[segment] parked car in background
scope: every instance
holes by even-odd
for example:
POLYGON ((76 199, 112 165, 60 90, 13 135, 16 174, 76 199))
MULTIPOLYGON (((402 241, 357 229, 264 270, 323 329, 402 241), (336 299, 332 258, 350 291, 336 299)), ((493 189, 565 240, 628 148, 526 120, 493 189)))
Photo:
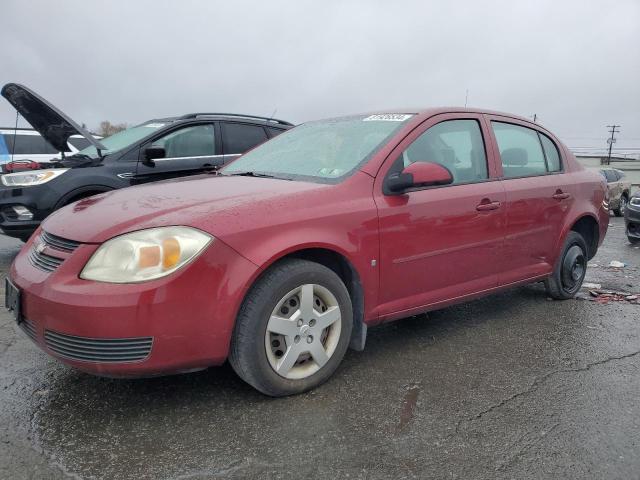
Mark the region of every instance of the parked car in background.
POLYGON ((625 179, 625 175, 623 171, 612 168, 600 168, 599 170, 602 176, 606 179, 609 198, 609 208, 618 217, 624 216, 624 213, 630 198, 631 186, 631 182, 625 179))
POLYGON ((63 113, 27 87, 15 84, 6 84, 0 92, 49 143, 55 151, 72 152, 64 157, 52 162, 38 170, 4 174, 0 179, 0 228, 7 235, 26 240, 50 213, 63 206, 89 196, 133 185, 200 173, 216 169, 248 150, 290 128, 292 124, 281 120, 247 115, 208 113, 195 113, 172 117, 150 120, 103 139, 98 140, 63 113), (70 145, 78 135, 90 145, 75 153, 70 145))
MULTIPOLYGON (((0 165, 3 166, 10 162, 16 162, 31 161, 37 163, 41 161, 47 162, 53 159, 60 159, 63 154, 45 140, 39 132, 33 129, 23 128, 0 128, 0 165)), ((80 135, 71 135, 68 140, 68 151, 71 155, 89 146, 89 142, 85 138, 80 135)), ((103 137, 97 136, 93 137, 99 139, 103 137)))
POLYGON ((596 172, 584 169, 557 137, 539 125, 513 115, 470 109, 429 109, 344 117, 303 124, 254 149, 214 174, 104 193, 63 208, 49 217, 13 261, 7 286, 6 303, 23 330, 45 351, 76 368, 99 375, 132 377, 190 371, 229 361, 239 376, 264 394, 279 396, 302 392, 320 384, 333 375, 348 347, 363 350, 368 327, 532 282, 545 282, 548 295, 559 300, 573 297, 580 289, 588 264, 606 235, 609 219, 604 181, 596 172))
POLYGON ((626 232, 629 242, 633 244, 640 243, 640 192, 636 192, 630 199, 625 212, 625 220, 626 232))

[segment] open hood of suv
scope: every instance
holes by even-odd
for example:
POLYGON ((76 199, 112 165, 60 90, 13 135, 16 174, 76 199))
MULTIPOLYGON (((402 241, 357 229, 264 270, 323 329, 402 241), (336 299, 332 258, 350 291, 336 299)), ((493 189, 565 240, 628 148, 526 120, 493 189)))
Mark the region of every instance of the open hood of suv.
POLYGON ((87 131, 66 115, 30 89, 20 84, 9 83, 4 86, 0 92, 32 126, 57 150, 63 152, 71 151, 67 142, 70 136, 79 134, 86 138, 98 151, 107 149, 87 131))

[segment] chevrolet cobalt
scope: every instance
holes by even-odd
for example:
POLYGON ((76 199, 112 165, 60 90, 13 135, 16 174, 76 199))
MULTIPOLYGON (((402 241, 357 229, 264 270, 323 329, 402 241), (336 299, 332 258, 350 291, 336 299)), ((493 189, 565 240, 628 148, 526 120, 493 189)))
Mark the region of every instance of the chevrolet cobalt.
POLYGON ((351 116, 302 124, 259 146, 221 169, 208 174, 108 192, 65 206, 46 219, 16 257, 6 283, 6 305, 26 334, 43 350, 71 366, 100 376, 131 377, 186 372, 221 364, 228 359, 239 376, 261 392, 274 396, 295 394, 320 385, 334 373, 348 348, 364 349, 368 327, 526 284, 543 281, 551 298, 571 299, 581 287, 587 264, 602 243, 609 223, 605 181, 598 173, 582 168, 558 138, 541 126, 513 115, 469 109, 432 109, 351 116))

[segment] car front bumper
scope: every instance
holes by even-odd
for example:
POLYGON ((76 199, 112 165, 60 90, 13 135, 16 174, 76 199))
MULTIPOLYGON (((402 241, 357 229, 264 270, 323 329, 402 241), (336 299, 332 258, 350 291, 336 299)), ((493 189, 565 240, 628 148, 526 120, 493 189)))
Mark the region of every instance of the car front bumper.
POLYGON ((59 197, 57 193, 52 191, 47 184, 28 187, 7 187, 0 184, 0 228, 5 234, 13 237, 22 238, 28 237, 37 229, 41 222, 52 212, 59 197), (13 208, 17 206, 26 208, 33 216, 29 219, 20 219, 18 215, 13 208))
POLYGON ((640 239, 640 207, 628 204, 625 213, 625 219, 626 229, 627 235, 631 237, 640 239))
POLYGON ((83 243, 52 272, 43 271, 32 263, 30 256, 36 234, 28 242, 14 261, 10 273, 10 280, 21 291, 22 328, 43 351, 76 368, 97 375, 119 377, 140 377, 184 372, 221 364, 227 357, 235 319, 248 282, 257 273, 257 267, 217 239, 194 261, 182 269, 164 278, 137 284, 112 284, 82 280, 77 276, 99 245, 83 243))

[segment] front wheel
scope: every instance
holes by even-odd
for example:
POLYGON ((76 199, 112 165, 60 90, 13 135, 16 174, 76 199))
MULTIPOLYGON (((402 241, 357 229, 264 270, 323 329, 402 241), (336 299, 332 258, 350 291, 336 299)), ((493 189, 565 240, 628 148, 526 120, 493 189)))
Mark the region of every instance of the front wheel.
POLYGON ((284 396, 304 392, 325 382, 338 367, 348 347, 353 322, 352 305, 348 290, 338 276, 330 269, 317 263, 298 259, 291 259, 279 263, 266 272, 256 283, 248 294, 239 313, 233 335, 229 360, 236 373, 244 380, 262 393, 272 396, 284 396))
POLYGON ((620 217, 624 216, 624 213, 626 209, 628 201, 626 195, 622 195, 620 199, 619 205, 617 209, 613 209, 615 216, 620 217))
POLYGON ((547 293, 552 298, 561 300, 573 298, 580 289, 586 274, 587 260, 587 248, 583 237, 578 233, 574 231, 570 231, 566 239, 552 275, 545 281, 545 285, 547 293))

